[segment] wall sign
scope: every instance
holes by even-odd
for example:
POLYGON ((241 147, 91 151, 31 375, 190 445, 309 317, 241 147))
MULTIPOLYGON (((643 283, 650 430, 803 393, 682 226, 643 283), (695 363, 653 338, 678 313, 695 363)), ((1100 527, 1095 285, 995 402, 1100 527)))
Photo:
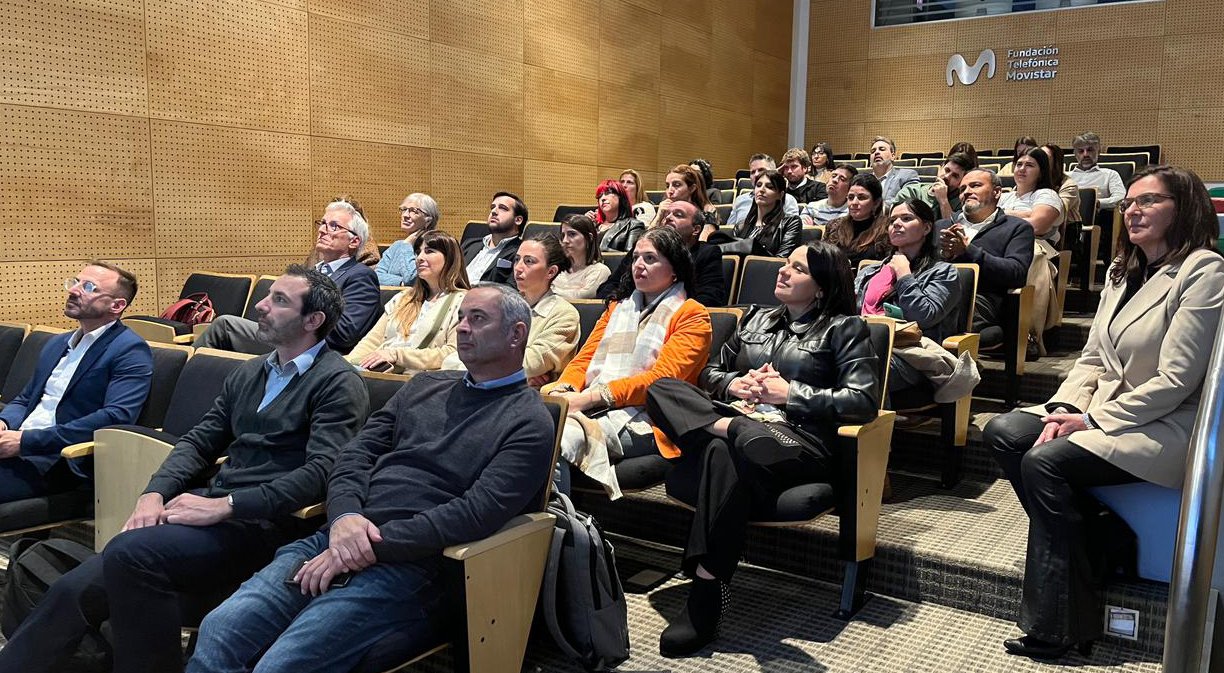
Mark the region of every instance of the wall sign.
POLYGON ((979 54, 974 64, 970 66, 961 54, 954 54, 949 58, 946 70, 946 80, 949 87, 954 86, 954 75, 964 85, 971 85, 977 81, 983 69, 987 70, 986 75, 987 79, 993 78, 996 70, 996 58, 993 50, 987 49, 979 54))
MULTIPOLYGON (((1007 50, 1007 59, 1004 64, 1006 69, 1005 79, 1009 82, 1021 82, 1055 79, 1060 64, 1059 47, 1048 45, 1043 46, 1007 50)), ((971 85, 978 81, 985 70, 985 79, 992 79, 996 71, 996 56, 993 49, 986 49, 979 54, 975 62, 970 66, 963 54, 956 53, 949 58, 946 68, 946 80, 949 87, 953 87, 957 79, 964 86, 971 85)))

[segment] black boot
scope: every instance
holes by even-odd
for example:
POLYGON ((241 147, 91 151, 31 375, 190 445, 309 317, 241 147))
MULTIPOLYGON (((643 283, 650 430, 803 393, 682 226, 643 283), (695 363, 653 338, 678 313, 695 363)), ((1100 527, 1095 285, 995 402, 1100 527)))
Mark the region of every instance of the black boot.
POLYGON ((729 602, 729 584, 716 579, 710 580, 694 578, 690 586, 690 591, 685 607, 677 618, 662 633, 660 639, 660 652, 662 656, 670 658, 688 656, 697 652, 716 639, 719 624, 729 602))

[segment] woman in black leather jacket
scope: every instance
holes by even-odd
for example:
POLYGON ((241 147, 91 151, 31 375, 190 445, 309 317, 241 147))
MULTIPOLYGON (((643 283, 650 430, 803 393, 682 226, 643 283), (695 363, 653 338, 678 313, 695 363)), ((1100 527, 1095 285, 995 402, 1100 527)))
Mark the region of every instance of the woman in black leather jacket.
POLYGON ((835 245, 814 241, 795 250, 778 273, 775 295, 782 306, 753 306, 741 322, 739 331, 712 358, 700 377, 700 389, 677 379, 660 379, 649 388, 646 407, 652 420, 682 451, 682 460, 699 460, 703 463, 695 512, 682 567, 693 580, 686 608, 661 635, 660 650, 665 657, 689 656, 714 640, 754 502, 773 502, 782 491, 799 484, 836 480, 834 444, 838 424, 867 422, 876 416, 881 392, 877 360, 865 321, 857 316, 848 260, 835 245))
POLYGON ((783 201, 786 195, 786 178, 774 170, 767 170, 758 176, 754 184, 753 201, 745 218, 734 230, 734 236, 738 239, 751 239, 751 254, 786 257, 800 245, 802 224, 798 215, 788 215, 784 214, 783 201))

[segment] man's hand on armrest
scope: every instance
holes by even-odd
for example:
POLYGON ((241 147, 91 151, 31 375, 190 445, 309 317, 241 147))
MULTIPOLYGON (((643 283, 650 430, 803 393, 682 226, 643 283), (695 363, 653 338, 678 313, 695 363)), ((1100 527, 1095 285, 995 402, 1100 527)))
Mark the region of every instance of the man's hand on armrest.
POLYGON ((179 524, 193 526, 209 526, 229 518, 234 511, 227 498, 209 498, 188 493, 183 493, 170 500, 166 505, 161 516, 161 522, 166 523, 179 524))
POLYGON ((160 524, 164 507, 164 499, 160 493, 145 493, 139 497, 133 512, 123 526, 122 531, 126 531, 160 524))

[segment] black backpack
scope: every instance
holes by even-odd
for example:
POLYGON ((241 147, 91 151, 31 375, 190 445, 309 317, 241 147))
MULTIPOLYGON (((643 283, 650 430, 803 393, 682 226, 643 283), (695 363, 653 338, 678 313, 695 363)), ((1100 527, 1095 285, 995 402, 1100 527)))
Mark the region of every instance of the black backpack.
POLYGON ((557 492, 547 510, 557 517, 543 583, 541 606, 549 632, 563 653, 582 664, 587 670, 603 671, 612 669, 629 658, 629 644, 626 600, 616 568, 612 545, 606 539, 594 518, 576 510, 568 497, 557 492))
MULTIPOLYGON (((55 581, 93 556, 93 550, 83 545, 64 539, 38 540, 23 537, 11 546, 6 581, 0 601, 0 630, 6 638, 12 638, 17 629, 34 610, 55 581)), ((100 632, 93 631, 86 634, 77 651, 63 667, 65 671, 110 670, 110 646, 100 632)))

